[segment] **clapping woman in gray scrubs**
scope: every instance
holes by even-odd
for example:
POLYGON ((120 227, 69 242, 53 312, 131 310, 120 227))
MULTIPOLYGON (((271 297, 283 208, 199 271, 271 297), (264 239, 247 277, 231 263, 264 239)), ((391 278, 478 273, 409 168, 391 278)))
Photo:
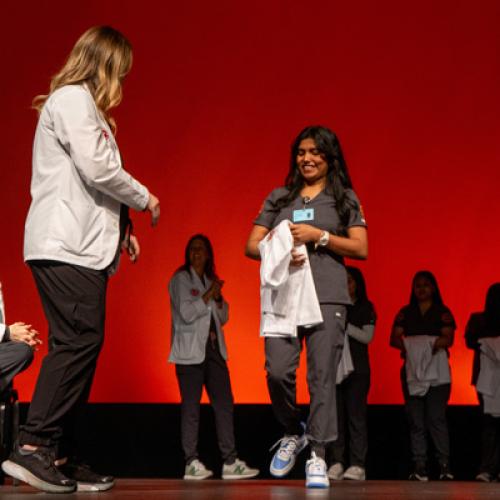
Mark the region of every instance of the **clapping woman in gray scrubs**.
MULTIPOLYGON (((367 258, 367 236, 366 225, 358 199, 352 188, 352 184, 337 136, 326 127, 313 126, 303 129, 292 144, 289 171, 283 186, 273 190, 265 201, 262 209, 255 221, 246 246, 246 256, 260 260, 258 243, 283 220, 292 220, 291 231, 296 244, 306 243, 314 282, 324 322, 316 327, 299 330, 298 338, 265 338, 267 380, 274 413, 284 428, 285 434, 271 462, 270 473, 276 477, 284 477, 292 468, 298 454, 309 442, 311 446, 311 456, 306 465, 306 487, 325 488, 329 486, 325 460, 325 445, 337 438, 337 423, 335 389, 337 369, 344 341, 346 321, 346 308, 351 302, 347 287, 347 276, 343 257, 362 259, 367 258), (296 370, 298 366, 302 339, 307 345, 307 375, 310 397, 310 413, 305 433, 300 422, 300 413, 296 403, 296 370)), ((303 265, 303 258, 292 251, 291 266, 303 265)))

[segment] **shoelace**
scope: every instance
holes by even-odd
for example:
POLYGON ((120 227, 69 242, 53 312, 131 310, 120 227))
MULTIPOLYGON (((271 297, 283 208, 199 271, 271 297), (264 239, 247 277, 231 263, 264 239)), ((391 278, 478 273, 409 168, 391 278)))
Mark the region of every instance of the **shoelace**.
POLYGON ((283 457, 283 456, 287 459, 292 456, 295 451, 297 447, 297 438, 294 436, 286 436, 281 438, 271 447, 269 451, 271 451, 279 445, 280 447, 278 454, 283 457))

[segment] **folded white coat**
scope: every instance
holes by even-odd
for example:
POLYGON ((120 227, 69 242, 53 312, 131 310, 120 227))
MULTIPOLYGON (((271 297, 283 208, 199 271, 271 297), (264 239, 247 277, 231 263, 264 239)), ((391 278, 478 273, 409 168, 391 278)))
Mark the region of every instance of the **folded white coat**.
POLYGON ((437 336, 417 335, 403 338, 406 351, 406 378, 408 386, 408 391, 411 396, 424 396, 431 386, 436 386, 450 383, 451 379, 447 354, 444 349, 439 349, 434 355, 432 351, 437 336))
POLYGON ((476 385, 477 391, 483 395, 484 407, 484 413, 489 414, 495 417, 500 417, 500 337, 494 337, 490 338, 483 338, 479 340, 480 348, 480 369, 476 385))
POLYGON ((261 322, 260 335, 266 337, 297 336, 297 326, 311 327, 323 322, 321 311, 311 271, 307 250, 303 243, 294 248, 306 257, 305 263, 301 267, 290 266, 291 252, 294 247, 293 238, 290 231, 290 220, 284 220, 265 237, 259 244, 259 249, 261 256, 260 276, 261 280, 261 322))

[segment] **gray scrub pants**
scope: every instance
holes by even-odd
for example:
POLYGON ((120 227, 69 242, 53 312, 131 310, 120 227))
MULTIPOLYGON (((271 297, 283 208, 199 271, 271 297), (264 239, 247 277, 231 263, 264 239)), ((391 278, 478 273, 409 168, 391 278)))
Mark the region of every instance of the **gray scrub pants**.
POLYGON ((306 342, 307 360, 307 379, 310 397, 310 411, 305 434, 314 447, 315 443, 323 447, 329 442, 337 439, 336 376, 338 366, 341 356, 345 333, 346 315, 346 306, 337 304, 320 304, 324 322, 313 328, 300 328, 298 338, 266 337, 265 345, 267 381, 274 414, 284 428, 287 435, 300 434, 300 411, 296 402, 296 372, 299 362, 302 340, 306 342))
POLYGON ((0 343, 0 399, 3 392, 9 385, 17 374, 26 369, 31 363, 33 359, 33 350, 29 345, 23 342, 7 341, 0 343))
POLYGON ((222 357, 216 344, 214 346, 209 338, 206 347, 205 360, 200 364, 175 365, 177 378, 181 395, 181 438, 183 450, 187 466, 198 457, 198 437, 200 417, 200 403, 203 387, 205 387, 214 411, 218 443, 223 461, 227 464, 233 464, 237 456, 235 444, 233 414, 233 399, 228 368, 226 362, 222 357))

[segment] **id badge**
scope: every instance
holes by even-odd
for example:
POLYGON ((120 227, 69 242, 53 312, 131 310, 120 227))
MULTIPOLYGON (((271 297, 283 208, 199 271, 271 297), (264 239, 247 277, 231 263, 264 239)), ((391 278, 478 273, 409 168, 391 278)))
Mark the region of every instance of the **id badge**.
POLYGON ((294 223, 314 220, 314 208, 309 208, 307 209, 294 210, 293 212, 293 221, 294 223))

